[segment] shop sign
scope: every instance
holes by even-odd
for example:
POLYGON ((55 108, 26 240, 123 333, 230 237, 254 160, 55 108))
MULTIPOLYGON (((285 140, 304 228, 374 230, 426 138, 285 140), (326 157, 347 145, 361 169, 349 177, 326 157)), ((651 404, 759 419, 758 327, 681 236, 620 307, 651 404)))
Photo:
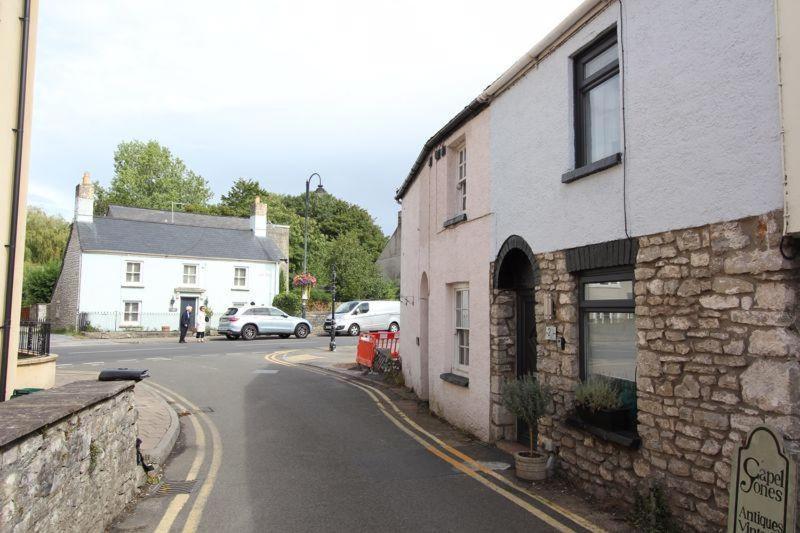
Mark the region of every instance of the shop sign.
POLYGON ((795 524, 796 475, 794 462, 784 451, 782 434, 774 429, 766 426, 758 426, 749 433, 745 445, 737 448, 732 458, 733 462, 731 475, 728 526, 728 533, 781 533, 794 532, 795 524))

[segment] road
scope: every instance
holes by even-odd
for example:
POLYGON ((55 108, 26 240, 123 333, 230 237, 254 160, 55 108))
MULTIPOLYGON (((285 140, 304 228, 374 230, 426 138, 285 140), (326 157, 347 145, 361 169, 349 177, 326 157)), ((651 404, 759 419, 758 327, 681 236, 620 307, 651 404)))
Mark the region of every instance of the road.
MULTIPOLYGON (((148 342, 140 344, 101 343, 72 343, 58 347, 60 369, 70 371, 93 370, 110 367, 149 368, 152 383, 185 413, 181 418, 181 436, 166 468, 165 479, 175 481, 194 480, 191 493, 145 498, 114 527, 118 531, 366 531, 580 531, 589 524, 565 511, 560 513, 521 491, 482 463, 471 462, 474 456, 482 460, 509 459, 492 448, 461 442, 453 448, 401 413, 395 400, 376 389, 302 363, 317 360, 329 341, 322 336, 305 339, 260 339, 252 342, 215 340, 206 343, 148 342)), ((338 338, 339 347, 353 346, 355 339, 338 338)))

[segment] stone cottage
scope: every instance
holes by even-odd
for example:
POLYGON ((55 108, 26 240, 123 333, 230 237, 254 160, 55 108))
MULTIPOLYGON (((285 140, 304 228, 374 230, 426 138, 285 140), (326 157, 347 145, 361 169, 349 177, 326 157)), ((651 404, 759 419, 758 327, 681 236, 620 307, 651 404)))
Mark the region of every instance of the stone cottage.
POLYGON ((791 9, 776 13, 773 1, 653 2, 587 1, 490 86, 427 143, 397 194, 403 209, 402 280, 404 337, 418 340, 403 344, 406 382, 429 399, 432 410, 487 441, 524 440, 527 431, 500 404, 500 390, 506 379, 532 372, 555 391, 554 412, 543 421, 538 439, 556 454, 565 473, 592 494, 630 503, 643 485, 657 479, 667 487, 671 506, 687 526, 703 532, 725 527, 732 452, 754 425, 767 422, 781 430, 792 453, 800 451, 797 378, 800 373, 797 296, 800 272, 793 232, 797 232, 797 146, 790 134, 799 126, 797 91, 786 90, 797 77, 779 62, 776 22, 787 27, 791 9), (625 424, 611 428, 593 425, 575 414, 574 388, 597 374, 617 385, 630 416, 625 424), (466 194, 465 210, 457 203, 466 194))

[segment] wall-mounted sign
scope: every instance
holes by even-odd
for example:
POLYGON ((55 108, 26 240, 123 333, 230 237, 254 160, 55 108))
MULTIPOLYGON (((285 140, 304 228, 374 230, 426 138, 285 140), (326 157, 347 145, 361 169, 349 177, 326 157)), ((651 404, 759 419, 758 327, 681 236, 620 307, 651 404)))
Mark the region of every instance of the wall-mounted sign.
POLYGON ((745 445, 738 447, 732 458, 733 463, 730 486, 730 499, 728 519, 728 533, 739 533, 762 532, 769 533, 787 533, 795 531, 795 503, 796 497, 795 464, 785 452, 781 433, 767 426, 758 426, 749 433, 745 445))

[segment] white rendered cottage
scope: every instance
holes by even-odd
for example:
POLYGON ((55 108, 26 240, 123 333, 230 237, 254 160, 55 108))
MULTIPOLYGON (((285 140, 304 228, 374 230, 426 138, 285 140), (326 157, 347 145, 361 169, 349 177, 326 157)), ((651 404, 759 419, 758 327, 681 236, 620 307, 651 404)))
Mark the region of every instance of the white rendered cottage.
POLYGON ((207 305, 215 312, 209 324, 215 328, 220 313, 230 306, 247 304, 270 305, 279 288, 279 276, 287 271, 289 227, 268 224, 267 207, 256 198, 249 218, 225 217, 125 207, 111 205, 105 217, 93 217, 94 189, 86 173, 76 189, 75 216, 60 275, 52 297, 49 316, 55 327, 91 327, 103 330, 137 329, 159 331, 165 326, 177 330, 179 310, 190 304, 196 311, 199 305, 207 305))

